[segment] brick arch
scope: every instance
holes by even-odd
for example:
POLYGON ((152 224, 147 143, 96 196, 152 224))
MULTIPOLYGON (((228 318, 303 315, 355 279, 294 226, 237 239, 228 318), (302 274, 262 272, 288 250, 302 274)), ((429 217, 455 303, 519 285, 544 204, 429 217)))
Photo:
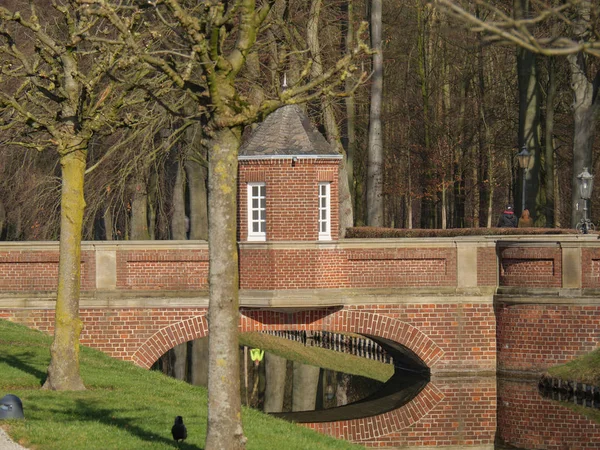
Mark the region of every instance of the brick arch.
POLYGON ((184 342, 201 338, 208 335, 208 322, 205 315, 199 315, 172 324, 159 330, 144 342, 140 346, 131 359, 136 365, 146 368, 150 368, 162 355, 175 346, 184 342))
POLYGON ((325 308, 321 310, 305 311, 292 313, 258 310, 246 310, 242 311, 240 331, 287 330, 301 330, 349 332, 382 337, 398 343, 413 351, 428 367, 432 367, 444 355, 444 351, 430 338, 424 333, 410 324, 382 314, 363 311, 329 308, 325 308))
MULTIPOLYGON (((382 337, 399 343, 410 349, 430 367, 443 356, 443 352, 436 343, 415 327, 405 322, 380 314, 361 311, 343 310, 336 308, 326 308, 318 310, 295 312, 270 311, 249 309, 240 311, 240 332, 275 330, 322 330, 358 333, 382 337)), ((364 442, 381 437, 413 425, 435 408, 445 396, 430 382, 411 402, 397 409, 377 416, 351 420, 323 423, 307 423, 302 425, 332 436, 356 442, 364 442)), ((168 350, 181 343, 208 336, 208 322, 205 315, 199 315, 172 324, 159 330, 146 340, 133 355, 132 362, 147 369, 168 350)))
MULTIPOLYGON (((320 310, 304 311, 291 313, 250 309, 240 311, 240 332, 271 330, 322 330, 357 333, 382 337, 396 342, 412 350, 429 368, 441 358, 444 352, 431 338, 410 324, 381 314, 351 310, 340 310, 336 308, 325 308, 320 310)), ((172 324, 157 331, 141 345, 131 358, 134 363, 148 369, 159 357, 178 344, 207 336, 208 332, 208 323, 205 315, 198 315, 172 324)))

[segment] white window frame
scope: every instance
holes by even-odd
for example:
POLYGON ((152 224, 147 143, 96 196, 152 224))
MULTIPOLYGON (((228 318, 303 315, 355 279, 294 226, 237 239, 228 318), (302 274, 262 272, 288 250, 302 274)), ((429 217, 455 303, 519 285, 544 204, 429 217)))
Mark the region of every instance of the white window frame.
POLYGON ((248 232, 247 241, 266 241, 266 182, 253 182, 247 184, 247 216, 248 232), (258 208, 253 208, 253 202, 256 198, 258 201, 258 208), (254 195, 254 188, 258 188, 258 195, 254 195), (254 219, 254 212, 258 212, 258 219, 254 219), (260 206, 261 202, 261 199, 264 199, 264 208, 260 206), (254 231, 254 224, 258 225, 258 231, 254 231))
POLYGON ((319 229, 318 238, 320 240, 331 240, 331 182, 319 182, 318 187, 318 231, 319 229))

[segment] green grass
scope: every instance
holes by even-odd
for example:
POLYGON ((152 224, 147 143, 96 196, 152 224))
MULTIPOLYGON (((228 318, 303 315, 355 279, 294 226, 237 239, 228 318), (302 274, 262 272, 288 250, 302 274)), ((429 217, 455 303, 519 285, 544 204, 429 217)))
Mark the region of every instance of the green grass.
MULTIPOLYGON (((18 396, 23 402, 25 420, 1 420, 0 424, 14 440, 31 449, 44 450, 68 450, 72 449, 99 450, 116 449, 120 450, 159 449, 177 448, 190 450, 203 448, 205 438, 207 403, 206 390, 165 376, 158 372, 145 370, 126 362, 115 360, 94 349, 83 347, 81 353, 81 373, 88 390, 80 392, 58 392, 41 390, 50 358, 49 349, 51 337, 0 319, 0 397, 10 393, 18 396), (188 440, 178 445, 171 439, 170 430, 176 415, 182 415, 188 428, 188 440)), ((363 447, 328 437, 294 424, 279 420, 251 409, 243 409, 244 432, 248 439, 247 448, 261 450, 278 449, 357 449, 363 447)))
POLYGON ((600 386, 600 348, 593 351, 566 364, 558 365, 548 369, 547 373, 552 377, 558 378, 569 381, 575 381, 597 386, 600 386))
POLYGON ((304 363, 353 375, 358 375, 384 382, 388 380, 393 374, 394 370, 392 365, 360 357, 315 347, 308 347, 299 342, 289 340, 258 332, 240 333, 240 344, 259 348, 287 359, 304 363))

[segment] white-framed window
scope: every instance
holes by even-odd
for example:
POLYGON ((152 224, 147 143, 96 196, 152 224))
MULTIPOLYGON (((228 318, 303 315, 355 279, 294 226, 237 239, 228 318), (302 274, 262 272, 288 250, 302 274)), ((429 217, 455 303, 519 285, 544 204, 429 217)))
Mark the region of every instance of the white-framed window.
POLYGON ((248 241, 266 241, 266 184, 263 182, 255 182, 247 184, 248 214, 248 241))
POLYGON ((331 240, 331 214, 330 207, 331 203, 330 192, 330 182, 320 182, 318 186, 319 216, 318 224, 319 228, 319 240, 331 240))

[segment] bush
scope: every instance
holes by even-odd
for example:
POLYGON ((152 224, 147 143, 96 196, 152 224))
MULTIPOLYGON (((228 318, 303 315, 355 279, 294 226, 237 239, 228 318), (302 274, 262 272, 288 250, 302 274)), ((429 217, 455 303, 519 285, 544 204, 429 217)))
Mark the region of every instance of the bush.
POLYGON ((574 229, 552 228, 467 228, 441 229, 414 229, 394 228, 372 227, 354 227, 346 229, 346 238, 394 238, 443 237, 476 236, 491 236, 496 235, 500 236, 513 235, 533 235, 580 234, 574 229))

